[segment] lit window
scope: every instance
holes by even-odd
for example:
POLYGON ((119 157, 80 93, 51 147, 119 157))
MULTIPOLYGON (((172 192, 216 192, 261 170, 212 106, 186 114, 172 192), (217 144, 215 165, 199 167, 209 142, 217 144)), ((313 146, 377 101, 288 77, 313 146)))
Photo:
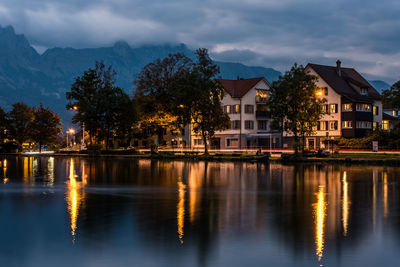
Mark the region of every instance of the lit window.
POLYGON ((260 89, 256 89, 256 102, 266 102, 267 100, 267 90, 260 89))
POLYGON ((337 113, 337 104, 330 104, 329 107, 329 111, 332 115, 332 113, 337 113))
POLYGON ((377 122, 373 122, 373 130, 376 130, 377 128, 377 122))
POLYGON ((343 121, 342 124, 342 128, 352 128, 352 121, 343 121))
POLYGON ((377 106, 373 106, 373 115, 379 115, 379 107, 377 106))
POLYGON ((369 104, 356 104, 356 111, 369 112, 371 111, 371 105, 369 104))
POLYGON ((389 121, 387 120, 382 120, 382 129, 385 130, 389 130, 389 121))
POLYGON ((320 121, 319 124, 319 130, 324 131, 324 130, 328 130, 328 121, 320 121))
POLYGON ((225 107, 225 111, 227 114, 231 114, 232 113, 231 106, 230 105, 226 105, 225 107))
POLYGON ((342 106, 342 110, 343 112, 347 112, 352 111, 352 104, 343 104, 342 106))
POLYGON ((240 104, 237 104, 233 106, 233 113, 237 114, 240 113, 240 104))

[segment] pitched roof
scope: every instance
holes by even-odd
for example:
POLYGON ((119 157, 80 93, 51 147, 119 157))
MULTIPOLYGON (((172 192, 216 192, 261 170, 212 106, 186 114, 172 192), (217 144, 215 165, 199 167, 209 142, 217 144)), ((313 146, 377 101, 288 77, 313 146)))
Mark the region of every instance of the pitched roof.
POLYGON ((400 119, 397 117, 392 116, 384 112, 383 113, 382 120, 396 121, 400 119))
POLYGON ((257 78, 243 79, 236 80, 218 79, 215 80, 219 81, 226 91, 230 94, 232 98, 239 98, 243 97, 246 93, 256 85, 262 80, 263 80, 267 83, 268 83, 265 78, 261 77, 257 78))
POLYGON ((334 90, 339 94, 348 98, 354 101, 369 102, 380 99, 380 95, 373 86, 370 85, 368 81, 363 78, 355 69, 351 68, 345 68, 341 67, 341 76, 338 75, 336 66, 329 66, 314 64, 307 64, 334 90), (368 89, 368 95, 366 96, 361 94, 350 85, 353 84, 359 87, 368 89))

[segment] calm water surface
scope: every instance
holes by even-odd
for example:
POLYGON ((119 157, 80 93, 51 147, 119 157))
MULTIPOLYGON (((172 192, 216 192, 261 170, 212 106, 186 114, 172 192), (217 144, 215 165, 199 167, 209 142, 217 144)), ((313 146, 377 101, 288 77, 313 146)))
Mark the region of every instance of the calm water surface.
POLYGON ((400 266, 400 177, 398 168, 388 167, 330 165, 310 165, 287 166, 276 164, 177 162, 123 159, 97 159, 38 157, 0 158, 0 233, 2 238, 0 244, 0 266, 7 266, 259 266, 400 266))

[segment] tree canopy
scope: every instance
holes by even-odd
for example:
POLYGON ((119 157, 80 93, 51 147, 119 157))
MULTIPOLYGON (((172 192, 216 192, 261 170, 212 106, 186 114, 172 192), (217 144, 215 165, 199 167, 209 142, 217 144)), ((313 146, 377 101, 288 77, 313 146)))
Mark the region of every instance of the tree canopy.
POLYGON ((398 81, 392 85, 390 89, 386 90, 383 90, 382 93, 383 106, 387 108, 393 108, 400 109, 400 81, 398 81))
POLYGON ((323 113, 322 104, 326 102, 325 99, 316 95, 316 85, 317 77, 306 73, 303 66, 296 64, 275 82, 272 85, 269 91, 268 104, 270 114, 272 121, 271 126, 275 129, 294 135, 296 155, 298 151, 299 137, 302 137, 303 142, 300 147, 304 148, 304 137, 313 133, 323 113))
POLYGON ((103 62, 96 62, 94 68, 90 68, 84 72, 81 77, 77 77, 69 92, 65 93, 68 101, 67 109, 72 109, 76 111, 73 117, 73 123, 84 124, 89 133, 91 143, 93 139, 97 142, 105 140, 107 148, 109 145, 110 138, 116 135, 116 130, 127 130, 131 126, 120 127, 128 122, 134 123, 132 120, 126 120, 123 122, 117 120, 128 117, 136 118, 135 108, 131 108, 133 103, 129 96, 120 88, 116 86, 116 71, 110 66, 105 66, 103 62))
POLYGON ((34 112, 33 108, 32 108, 27 105, 23 103, 16 103, 12 105, 12 110, 8 114, 8 119, 9 133, 11 137, 17 141, 20 146, 25 142, 30 141, 31 137, 32 125, 34 118, 34 112))
POLYGON ((34 118, 31 124, 31 131, 30 135, 31 139, 39 145, 39 149, 41 152, 41 147, 46 144, 49 145, 56 143, 58 137, 62 132, 61 123, 61 119, 58 114, 55 113, 48 108, 44 108, 42 104, 37 108, 33 108, 34 114, 34 118))

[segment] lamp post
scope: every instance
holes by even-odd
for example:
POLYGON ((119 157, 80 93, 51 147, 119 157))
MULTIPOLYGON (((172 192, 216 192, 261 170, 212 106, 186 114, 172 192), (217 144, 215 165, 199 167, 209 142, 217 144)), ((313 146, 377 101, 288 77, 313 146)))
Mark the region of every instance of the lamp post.
POLYGON ((68 135, 71 135, 71 143, 73 146, 72 139, 72 135, 75 134, 75 130, 73 128, 69 128, 71 129, 68 129, 67 134, 67 148, 69 146, 68 139, 68 135))

